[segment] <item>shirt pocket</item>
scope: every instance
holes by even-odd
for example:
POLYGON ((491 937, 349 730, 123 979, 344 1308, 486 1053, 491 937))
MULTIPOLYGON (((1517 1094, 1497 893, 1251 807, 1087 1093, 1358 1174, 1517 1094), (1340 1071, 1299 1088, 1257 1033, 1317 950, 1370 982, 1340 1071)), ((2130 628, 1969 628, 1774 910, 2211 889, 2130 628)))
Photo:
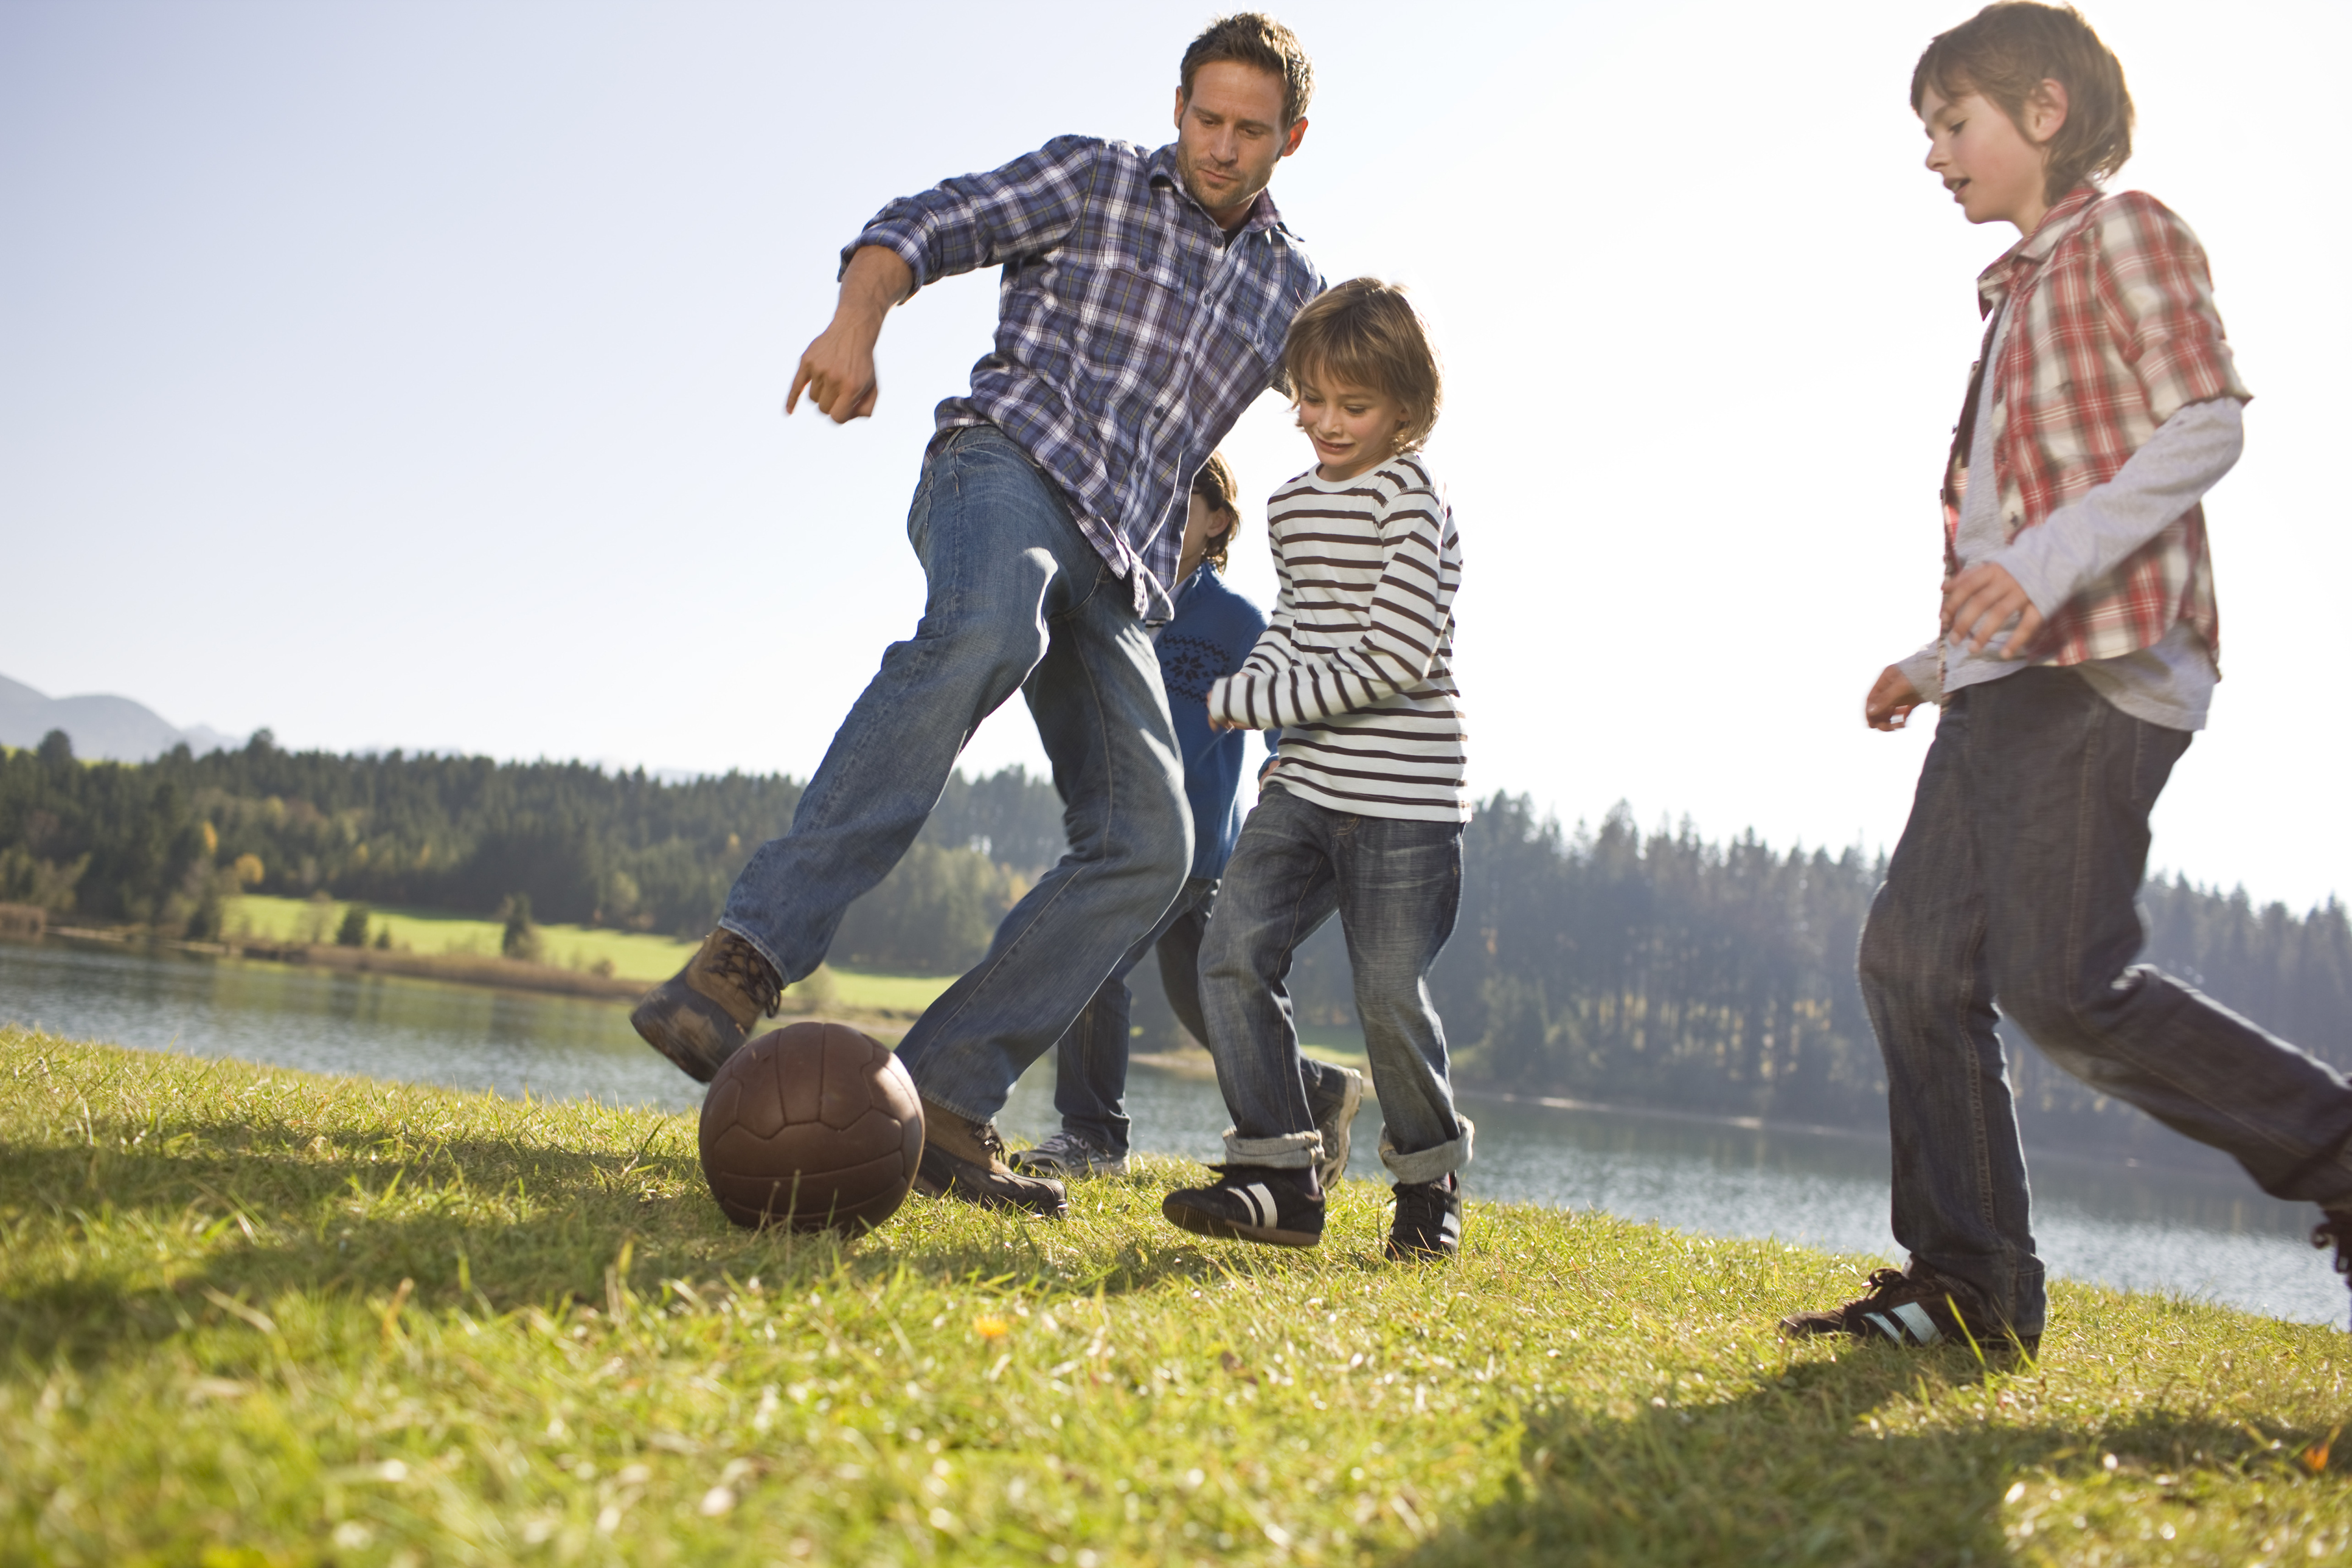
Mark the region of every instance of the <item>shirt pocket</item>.
POLYGON ((1076 363, 1074 389, 1082 411, 1098 420, 1133 431, 1143 419, 1173 398, 1181 348, 1192 307, 1171 271, 1118 259, 1066 264, 1061 288, 1074 308, 1076 363))

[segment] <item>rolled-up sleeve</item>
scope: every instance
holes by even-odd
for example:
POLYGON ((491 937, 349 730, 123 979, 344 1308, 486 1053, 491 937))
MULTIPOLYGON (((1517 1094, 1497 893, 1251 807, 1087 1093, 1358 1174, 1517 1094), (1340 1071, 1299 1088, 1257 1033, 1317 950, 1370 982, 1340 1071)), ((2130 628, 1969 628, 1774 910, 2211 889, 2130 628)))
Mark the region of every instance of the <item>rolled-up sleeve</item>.
POLYGON ((843 272, 858 248, 877 247, 892 250, 910 268, 916 289, 938 279, 1023 259, 1048 251, 1069 237, 1082 214, 1097 160, 1105 144, 1094 138, 1066 135, 995 170, 949 179, 925 192, 889 202, 840 253, 843 272))
POLYGON ((2145 193, 2128 192, 2105 200, 2098 212, 2096 282, 2098 299, 2142 387, 2151 418, 2160 426, 2183 407, 2223 396, 2249 402, 2252 395, 2240 379, 2214 300, 2206 256, 2194 234, 2179 217, 2145 193))

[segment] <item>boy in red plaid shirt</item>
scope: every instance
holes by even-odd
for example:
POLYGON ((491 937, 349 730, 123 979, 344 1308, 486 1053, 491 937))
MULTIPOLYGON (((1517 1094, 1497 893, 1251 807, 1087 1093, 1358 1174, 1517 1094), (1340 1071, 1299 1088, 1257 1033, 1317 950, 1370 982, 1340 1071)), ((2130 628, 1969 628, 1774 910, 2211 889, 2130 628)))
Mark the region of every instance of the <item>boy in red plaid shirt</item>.
POLYGON ((2315 1245, 2335 1245, 2338 1271, 2352 1271, 2352 1089, 2336 1071, 2151 967, 2132 965, 2145 938, 2134 906, 2148 853, 2150 808, 2205 715, 2218 674, 2219 625, 2201 499, 2239 457, 2244 401, 2198 240, 2177 216, 2144 193, 2106 195, 2096 182, 2127 159, 2133 112, 2119 64, 2074 10, 2016 0, 1992 5, 1934 41, 1916 67, 1911 97, 1931 142, 1927 163, 1972 223, 2012 223, 2024 237, 1978 279, 1986 333, 1945 474, 1942 637, 1882 672, 1864 700, 1867 723, 1894 731, 1925 700, 1944 708, 1908 820, 1861 941, 1861 983, 1887 1069, 1894 1154, 1893 1227, 1909 1265, 1876 1271, 1860 1300, 1782 1320, 1783 1331, 1928 1344, 1948 1337, 2037 1346, 2047 1305, 1994 1004, 2063 1068, 2180 1131, 2233 1154, 2266 1193, 2322 1206, 2315 1245))

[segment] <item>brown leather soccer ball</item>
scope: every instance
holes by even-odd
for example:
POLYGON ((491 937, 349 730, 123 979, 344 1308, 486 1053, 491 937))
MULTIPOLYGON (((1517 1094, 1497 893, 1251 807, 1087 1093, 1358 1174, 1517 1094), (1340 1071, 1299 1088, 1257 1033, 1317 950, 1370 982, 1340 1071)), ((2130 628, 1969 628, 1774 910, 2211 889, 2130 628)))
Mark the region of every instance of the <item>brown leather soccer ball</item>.
POLYGON ((700 1116, 700 1157, 712 1194, 730 1220, 748 1228, 780 1223, 796 1231, 831 1230, 855 1237, 881 1225, 901 1205, 916 1176, 924 1140, 924 1123, 917 1091, 907 1071, 887 1047, 855 1029, 835 1023, 802 1022, 751 1040, 728 1058, 713 1078, 700 1116))

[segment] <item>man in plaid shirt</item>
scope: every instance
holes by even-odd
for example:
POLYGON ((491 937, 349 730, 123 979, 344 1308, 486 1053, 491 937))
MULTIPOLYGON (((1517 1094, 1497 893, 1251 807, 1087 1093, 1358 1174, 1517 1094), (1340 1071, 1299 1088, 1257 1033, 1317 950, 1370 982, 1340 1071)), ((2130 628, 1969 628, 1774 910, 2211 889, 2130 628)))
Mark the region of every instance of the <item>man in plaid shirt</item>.
POLYGON ((992 1122, 1019 1073, 1063 1035, 1130 944, 1152 927, 1181 887, 1192 853, 1182 769, 1151 634, 1168 617, 1192 479, 1242 413, 1273 381, 1290 319, 1323 282, 1265 191, 1277 162, 1300 145, 1312 73, 1295 37, 1262 15, 1222 17, 1189 47, 1180 66, 1175 142, 1158 150, 1066 136, 1003 167, 889 204, 844 251, 837 314, 800 361, 786 411, 805 393, 836 423, 870 414, 877 397, 873 352, 886 312, 928 281, 985 266, 1003 269, 995 349, 974 366, 970 393, 941 403, 908 525, 929 589, 915 635, 890 647, 802 796, 790 832, 753 854, 694 962, 640 1002, 632 1022, 684 1071, 707 1081, 786 986, 817 967, 848 904, 889 872, 919 831, 971 732, 1017 690, 1028 700, 1066 803, 1071 852, 1005 917, 984 960, 928 1010, 898 1048, 924 1101, 927 1139, 917 1185, 929 1192, 1053 1215, 1064 1211, 1061 1184, 1013 1173, 992 1122))
POLYGON ((2127 158, 2132 113, 2119 63, 2074 10, 2011 0, 1937 37, 1917 64, 1912 95, 1932 143, 1927 162, 1972 222, 2012 222, 2025 237, 1978 279, 1988 329, 1945 472, 1943 637, 1883 672, 1864 700, 1867 722, 1892 731, 1923 700, 1944 707, 1909 820, 1871 910, 1859 953, 1863 990, 1886 1065, 1894 1151, 1894 1227, 1908 1266, 1876 1271, 1860 1300, 1782 1320, 1783 1330, 1922 1344, 1948 1337, 2037 1344, 2047 1306, 1994 1005, 2062 1067, 2182 1132, 2231 1152, 2270 1194, 2317 1203, 2324 1219, 2314 1239, 2352 1268, 2352 1090, 2338 1073, 2151 967, 2132 965, 2145 938, 2134 904, 2149 850, 2149 811, 2210 704, 2221 638, 2201 498, 2237 461, 2246 392, 2224 337, 2202 249, 2185 223, 2145 194, 2105 195, 2093 181, 2127 158))

